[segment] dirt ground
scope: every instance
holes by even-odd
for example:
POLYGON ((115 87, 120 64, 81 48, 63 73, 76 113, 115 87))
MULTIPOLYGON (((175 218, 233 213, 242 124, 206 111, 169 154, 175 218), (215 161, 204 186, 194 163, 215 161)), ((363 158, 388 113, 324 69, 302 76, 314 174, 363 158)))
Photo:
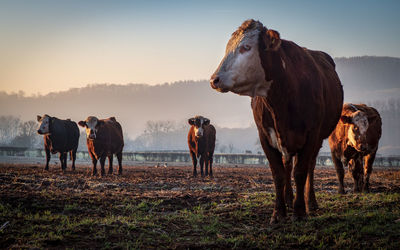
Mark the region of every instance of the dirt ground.
MULTIPOLYGON (((218 211, 218 204, 231 205, 249 197, 260 193, 265 197, 269 197, 270 203, 256 207, 250 211, 259 223, 267 225, 272 212, 274 191, 272 176, 269 167, 251 166, 214 166, 214 178, 192 177, 192 168, 188 166, 183 167, 125 166, 122 177, 115 174, 110 175, 93 177, 89 166, 78 165, 76 171, 72 172, 69 165, 67 170, 64 174, 58 166, 51 166, 49 171, 45 171, 43 165, 11 164, 0 164, 0 200, 2 206, 0 210, 0 245, 6 248, 13 247, 20 248, 43 247, 47 248, 70 247, 108 248, 141 247, 159 247, 167 242, 163 247, 171 248, 212 247, 234 247, 227 241, 215 246, 208 242, 199 245, 194 242, 188 243, 182 235, 171 236, 168 232, 168 228, 183 229, 186 222, 173 221, 165 222, 168 218, 168 214, 176 215, 176 211, 193 211, 199 208, 215 207, 218 211), (136 241, 135 245, 114 245, 124 237, 117 232, 123 230, 112 223, 126 223, 117 219, 110 223, 116 231, 113 237, 104 236, 91 242, 87 237, 98 229, 87 229, 81 225, 72 227, 69 233, 60 229, 56 235, 52 235, 43 228, 43 224, 52 227, 54 223, 78 222, 85 218, 105 218, 121 216, 130 216, 138 212, 144 212, 143 216, 154 213, 162 217, 157 223, 166 223, 163 227, 153 226, 160 229, 160 234, 167 235, 165 241, 149 240, 136 241), (39 229, 47 232, 42 235, 34 235, 32 227, 25 222, 30 219, 39 229), (54 215, 53 219, 44 220, 44 216, 54 215), (125 208, 130 206, 135 208, 129 211, 125 208), (26 213, 32 216, 26 219, 26 213)), ((383 169, 375 168, 371 178, 371 193, 400 193, 400 172, 396 169, 383 169)), ((315 189, 318 194, 337 195, 337 180, 335 170, 331 167, 317 167, 315 171, 315 189)), ((345 178, 346 192, 352 193, 352 180, 348 172, 345 178)), ((141 230, 139 236, 127 226, 126 231, 135 234, 134 239, 143 234, 150 239, 152 234, 141 230)), ((228 208, 217 213, 220 220, 224 223, 222 213, 232 213, 228 208)), ((99 224, 90 224, 95 228, 108 223, 103 221, 99 224)), ((135 226, 139 223, 137 217, 135 226)), ((230 219, 226 219, 235 225, 230 219)))

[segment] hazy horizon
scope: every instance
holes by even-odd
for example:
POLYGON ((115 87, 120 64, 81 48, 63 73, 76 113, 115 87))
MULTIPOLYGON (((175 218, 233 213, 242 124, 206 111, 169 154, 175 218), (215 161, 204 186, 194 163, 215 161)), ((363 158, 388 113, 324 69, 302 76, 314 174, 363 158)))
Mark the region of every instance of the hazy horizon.
POLYGON ((347 1, 323 2, 314 0, 304 1, 200 1, 105 1, 51 1, 45 0, 31 1, 18 0, 14 1, 0 1, 0 30, 2 37, 0 44, 0 90, 9 93, 23 91, 28 95, 65 91, 71 88, 77 88, 96 83, 111 83, 115 84, 142 83, 151 85, 176 82, 183 80, 206 80, 213 72, 223 56, 226 44, 232 32, 245 20, 251 18, 261 21, 266 27, 278 30, 282 38, 291 40, 302 46, 327 52, 333 57, 349 57, 366 55, 400 57, 400 31, 398 27, 400 2, 396 1, 347 1))

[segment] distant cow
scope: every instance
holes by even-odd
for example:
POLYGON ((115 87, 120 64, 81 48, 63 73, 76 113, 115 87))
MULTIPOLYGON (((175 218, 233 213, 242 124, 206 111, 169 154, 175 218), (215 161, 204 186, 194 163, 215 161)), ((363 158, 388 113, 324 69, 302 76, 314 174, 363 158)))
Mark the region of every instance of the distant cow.
POLYGON ((92 159, 93 167, 92 175, 97 175, 97 170, 96 166, 98 160, 100 160, 101 170, 101 175, 104 176, 105 172, 104 166, 105 164, 105 160, 108 156, 109 162, 109 169, 108 173, 112 175, 113 169, 113 154, 116 154, 118 161, 119 167, 118 174, 122 174, 122 152, 124 144, 122 128, 120 124, 116 120, 113 116, 109 118, 100 120, 94 116, 90 116, 84 121, 80 121, 78 124, 86 129, 87 141, 87 145, 89 153, 92 159))
POLYGON ((339 182, 338 193, 345 194, 343 179, 344 179, 344 172, 343 165, 348 166, 354 180, 354 191, 358 192, 362 191, 369 192, 369 179, 372 171, 372 167, 378 147, 378 143, 381 136, 381 127, 382 125, 381 118, 377 110, 364 104, 354 104, 344 103, 340 120, 335 129, 329 137, 329 141, 333 162, 336 169, 339 182))
POLYGON ((188 143, 189 149, 193 164, 193 176, 197 176, 197 172, 196 168, 198 160, 200 160, 200 166, 201 176, 204 177, 203 170, 203 166, 205 162, 205 175, 213 176, 212 168, 213 160, 213 156, 215 147, 216 133, 214 126, 210 124, 210 120, 201 116, 196 116, 193 118, 188 119, 188 122, 191 126, 188 135, 188 143), (208 165, 210 169, 208 173, 208 165))
POLYGON ((72 161, 72 170, 75 170, 75 166, 76 154, 79 142, 79 137, 80 133, 77 124, 69 119, 65 120, 61 120, 55 117, 51 117, 46 114, 43 116, 37 116, 37 121, 40 123, 38 131, 37 130, 38 134, 44 135, 44 145, 46 156, 46 163, 45 170, 49 170, 49 162, 52 154, 59 153, 59 157, 61 165, 61 169, 65 172, 67 165, 67 152, 70 152, 70 158, 72 161))
POLYGON ((287 216, 285 202, 289 207, 294 206, 294 219, 299 219, 306 216, 306 204, 308 211, 316 209, 317 205, 313 187, 313 176, 317 155, 324 139, 328 137, 335 127, 339 119, 343 100, 343 92, 341 83, 335 69, 335 63, 329 55, 323 52, 310 50, 299 46, 293 42, 281 39, 277 31, 267 29, 260 21, 247 20, 233 33, 226 47, 226 53, 222 61, 210 80, 211 87, 220 92, 231 92, 252 97, 252 106, 254 118, 259 132, 260 141, 269 162, 274 179, 276 195, 275 206, 271 220, 271 224, 287 216), (292 164, 294 164, 294 178, 296 186, 296 198, 293 203, 293 193, 291 185, 291 176, 292 164))

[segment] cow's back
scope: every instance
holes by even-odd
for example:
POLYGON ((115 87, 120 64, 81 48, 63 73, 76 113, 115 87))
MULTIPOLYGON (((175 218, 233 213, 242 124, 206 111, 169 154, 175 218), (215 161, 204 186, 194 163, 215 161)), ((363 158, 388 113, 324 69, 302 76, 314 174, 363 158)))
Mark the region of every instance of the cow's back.
POLYGON ((105 153, 111 153, 113 154, 122 151, 124 145, 122 128, 120 124, 114 119, 103 119, 104 124, 98 128, 96 135, 96 139, 92 140, 88 140, 88 147, 92 150, 98 155, 105 153))
POLYGON ((45 146, 50 149, 53 153, 56 152, 65 152, 70 151, 78 147, 79 139, 79 129, 76 123, 72 121, 68 120, 61 120, 54 117, 51 122, 50 129, 50 135, 45 135, 45 146))
POLYGON ((214 126, 210 124, 204 127, 204 136, 206 140, 206 150, 211 153, 213 153, 215 148, 216 132, 216 130, 214 126))
POLYGON ((323 86, 323 96, 322 96, 324 104, 323 124, 321 128, 321 135, 324 139, 329 137, 331 133, 335 128, 341 114, 343 102, 343 89, 339 78, 335 69, 335 64, 332 58, 327 54, 325 52, 308 50, 308 51, 313 58, 318 69, 321 79, 320 81, 323 86))

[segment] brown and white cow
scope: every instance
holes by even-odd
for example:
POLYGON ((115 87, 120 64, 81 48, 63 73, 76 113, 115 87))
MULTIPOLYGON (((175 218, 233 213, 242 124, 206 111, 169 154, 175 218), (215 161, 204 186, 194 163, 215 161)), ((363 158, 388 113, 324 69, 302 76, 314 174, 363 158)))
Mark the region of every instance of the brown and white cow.
POLYGON ((344 179, 344 170, 343 166, 348 166, 354 180, 354 191, 358 192, 362 191, 369 192, 369 179, 372 171, 372 167, 378 147, 379 140, 381 136, 382 125, 381 118, 377 110, 364 104, 353 104, 347 103, 343 105, 341 117, 339 122, 329 138, 329 142, 331 150, 332 159, 336 169, 339 182, 338 193, 345 194, 343 179, 344 179))
POLYGON ((96 166, 98 160, 100 160, 101 170, 102 177, 105 173, 104 164, 105 166, 105 160, 108 156, 109 162, 109 169, 108 173, 112 175, 113 169, 113 154, 116 154, 118 161, 119 167, 118 174, 122 174, 122 152, 124 144, 122 128, 120 124, 116 121, 115 117, 111 117, 107 119, 99 119, 93 116, 89 116, 85 121, 80 121, 78 124, 86 129, 87 141, 87 145, 89 153, 92 159, 93 166, 93 170, 92 174, 95 175, 97 174, 97 170, 96 166))
POLYGON ((335 127, 339 119, 343 100, 343 92, 341 83, 335 69, 334 61, 327 53, 302 48, 293 42, 281 39, 277 31, 267 29, 260 21, 247 20, 233 33, 226 47, 226 53, 222 61, 210 80, 211 87, 220 92, 231 92, 252 97, 252 106, 255 122, 257 126, 261 143, 270 165, 274 180, 276 195, 274 211, 271 220, 271 224, 287 216, 285 202, 289 207, 294 206, 294 219, 299 219, 306 216, 306 210, 311 211, 317 208, 317 204, 313 187, 313 175, 317 155, 324 139, 328 137, 335 127), (291 179, 292 163, 294 167, 294 178, 296 186, 296 197, 293 203, 293 193, 291 185, 291 179))
POLYGON ((67 166, 67 153, 70 152, 70 158, 72 161, 72 170, 75 170, 76 153, 78 148, 79 140, 80 133, 77 124, 69 119, 63 120, 44 114, 46 115, 41 116, 37 115, 37 120, 39 123, 38 134, 43 135, 44 141, 44 145, 46 156, 46 163, 45 170, 49 170, 49 162, 52 154, 54 154, 58 152, 62 170, 65 171, 67 166))
POLYGON ((213 176, 212 168, 213 160, 213 156, 215 147, 216 133, 215 127, 210 124, 210 119, 200 116, 196 116, 187 120, 190 126, 191 125, 188 135, 188 143, 189 149, 193 164, 193 176, 197 176, 197 172, 196 168, 198 160, 200 161, 200 166, 201 176, 204 177, 203 170, 203 166, 205 162, 205 175, 213 176), (208 165, 210 169, 208 170, 208 165))

